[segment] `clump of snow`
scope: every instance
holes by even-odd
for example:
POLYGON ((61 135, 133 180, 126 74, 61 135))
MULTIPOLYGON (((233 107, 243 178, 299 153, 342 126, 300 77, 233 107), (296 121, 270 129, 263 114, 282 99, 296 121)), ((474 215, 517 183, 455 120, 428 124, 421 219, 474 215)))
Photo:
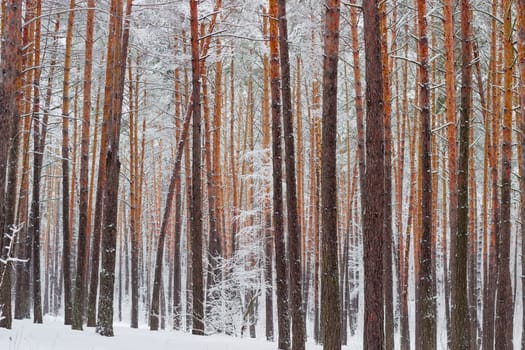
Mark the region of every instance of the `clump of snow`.
MULTIPOLYGON (((277 349, 277 342, 268 342, 262 339, 237 338, 223 335, 203 336, 196 336, 186 333, 174 331, 150 331, 146 329, 132 329, 126 324, 115 324, 115 337, 103 337, 95 333, 95 328, 87 328, 83 331, 73 331, 70 327, 63 325, 63 320, 59 318, 46 317, 43 324, 33 324, 31 320, 14 321, 12 330, 0 329, 0 349, 5 350, 133 350, 168 350, 176 349, 199 350, 273 350, 277 349)), ((360 342, 356 340, 344 349, 360 349, 360 342)), ((323 347, 309 343, 306 350, 319 350, 323 347)))

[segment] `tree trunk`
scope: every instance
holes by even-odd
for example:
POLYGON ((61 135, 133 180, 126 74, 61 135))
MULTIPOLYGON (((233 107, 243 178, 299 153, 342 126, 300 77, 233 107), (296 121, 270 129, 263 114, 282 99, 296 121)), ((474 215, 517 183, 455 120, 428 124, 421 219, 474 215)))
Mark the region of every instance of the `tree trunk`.
POLYGON ((138 170, 138 112, 138 107, 135 102, 139 91, 138 86, 134 87, 133 79, 134 77, 138 84, 139 77, 137 73, 133 78, 131 63, 132 62, 128 62, 128 70, 130 111, 129 121, 130 125, 130 191, 129 195, 130 201, 130 219, 129 223, 131 246, 131 316, 130 328, 138 328, 139 278, 139 256, 140 242, 141 238, 139 233, 140 231, 137 220, 139 212, 138 182, 143 180, 139 179, 138 170))
MULTIPOLYGON (((448 175, 449 221, 449 227, 450 245, 455 247, 457 238, 457 212, 458 208, 457 201, 457 154, 456 145, 457 139, 456 132, 456 91, 455 68, 455 59, 454 50, 455 46, 454 37, 454 0, 446 0, 444 4, 444 12, 445 60, 446 100, 446 109, 448 126, 447 129, 448 151, 448 175)), ((449 327, 452 332, 450 342, 452 348, 454 343, 460 329, 466 328, 449 327)), ((455 254, 450 254, 450 270, 445 268, 445 271, 449 271, 455 268, 455 254)), ((454 292, 451 303, 454 305, 457 303, 454 292)), ((449 279, 448 275, 444 273, 444 279, 449 279)), ((449 304, 448 298, 445 298, 445 304, 449 304)), ((455 273, 452 279, 455 282, 455 273)), ((445 259, 443 263, 447 264, 445 259)))
POLYGON ((286 350, 290 349, 290 325, 288 291, 288 278, 285 240, 284 235, 282 185, 282 153, 281 104, 279 70, 278 33, 278 23, 276 19, 278 15, 278 5, 277 0, 270 0, 269 4, 270 26, 270 70, 271 92, 272 132, 272 153, 273 175, 273 216, 276 269, 278 332, 279 336, 278 343, 278 349, 282 350, 286 350))
POLYGON ((77 271, 76 275, 72 319, 72 329, 82 330, 84 312, 85 298, 84 294, 87 271, 87 259, 86 255, 89 250, 89 241, 87 238, 87 226, 88 216, 91 215, 88 211, 88 198, 89 190, 88 186, 89 170, 89 149, 91 109, 91 85, 93 44, 94 26, 94 14, 95 0, 89 0, 86 27, 85 54, 83 90, 83 102, 81 152, 80 191, 79 221, 77 251, 77 271))
MULTIPOLYGON (((22 164, 20 185, 19 187, 17 217, 16 222, 23 225, 18 235, 16 250, 16 257, 22 259, 29 259, 32 248, 32 237, 28 231, 29 176, 30 171, 29 166, 29 156, 30 152, 29 148, 32 118, 31 113, 31 108, 33 104, 33 76, 37 75, 39 69, 39 65, 35 65, 36 53, 35 49, 37 45, 40 47, 40 37, 35 41, 36 27, 38 21, 35 17, 37 2, 26 2, 26 7, 24 23, 22 44, 24 48, 23 50, 22 67, 35 67, 35 69, 27 70, 22 74, 23 90, 23 100, 20 104, 24 121, 23 124, 23 144, 21 152, 22 164)), ((14 319, 19 319, 30 318, 30 269, 31 263, 20 263, 16 264, 15 297, 14 319)))
MULTIPOLYGON (((40 78, 41 70, 37 69, 34 76, 33 124, 34 135, 33 138, 35 152, 33 158, 33 192, 31 202, 28 231, 28 242, 31 242, 31 246, 26 247, 32 251, 32 262, 34 281, 40 281, 41 268, 40 267, 40 184, 45 144, 46 140, 48 119, 49 113, 45 110, 44 118, 40 119, 40 78)), ((42 321, 41 283, 33 283, 33 303, 34 317, 35 321, 42 321)), ((35 40, 35 67, 40 66, 40 19, 37 18, 35 40)), ((41 14, 41 2, 39 1, 37 6, 36 15, 39 18, 41 14)), ((54 68, 51 68, 49 74, 49 82, 52 82, 54 74, 54 68)), ((29 276, 27 276, 28 283, 26 292, 29 299, 29 276)), ((55 35, 58 30, 58 19, 55 28, 55 35)), ((53 53, 52 64, 56 60, 53 53)), ((56 39, 53 46, 56 47, 56 39)), ((29 267, 27 272, 29 275, 29 267)))
POLYGON ((456 231, 457 235, 455 252, 454 275, 452 286, 452 340, 451 344, 453 349, 468 349, 470 338, 475 335, 470 334, 467 285, 467 272, 468 266, 467 262, 469 230, 469 204, 468 181, 469 171, 468 167, 469 153, 469 130, 471 107, 471 67, 472 55, 470 39, 470 9, 469 0, 462 0, 461 5, 462 64, 461 101, 460 115, 459 150, 457 181, 457 226, 456 231))
MULTIPOLYGON (((492 22, 490 60, 490 65, 489 72, 491 99, 489 99, 491 107, 490 120, 490 124, 491 142, 489 148, 490 180, 491 214, 492 218, 490 228, 488 249, 486 283, 484 291, 483 312, 483 339, 482 344, 484 349, 494 349, 495 319, 495 298, 497 286, 497 253, 500 228, 499 191, 498 175, 499 171, 499 152, 501 125, 499 117, 500 109, 500 76, 499 72, 501 63, 501 51, 498 52, 497 29, 497 23, 495 19, 492 22)), ((495 0, 492 4, 492 15, 496 18, 499 1, 495 0)))
POLYGON ((69 326, 72 322, 72 296, 71 273, 71 239, 69 209, 70 197, 69 172, 69 116, 70 110, 69 81, 71 66, 71 55, 73 35, 73 29, 76 3, 75 0, 71 0, 69 7, 70 10, 68 18, 66 41, 66 47, 64 63, 63 91, 62 112, 62 206, 63 246, 62 265, 64 282, 64 323, 69 326))
MULTIPOLYGON (((265 256, 264 265, 264 277, 266 285, 265 292, 265 333, 267 341, 274 341, 273 299, 273 241, 271 209, 270 199, 271 191, 269 180, 265 185, 266 198, 264 201, 264 252, 265 256)), ((270 163, 270 150, 269 152, 271 134, 270 127, 270 82, 269 78, 270 72, 270 65, 268 55, 266 52, 263 58, 263 87, 262 110, 262 124, 263 131, 262 148, 268 151, 268 157, 264 160, 270 163)), ((263 33, 266 38, 268 35, 268 18, 263 16, 263 33)), ((267 14, 266 8, 263 13, 267 14)))
POLYGON ((0 264, 0 315, 0 327, 10 329, 12 320, 11 303, 11 263, 9 259, 12 255, 11 247, 14 243, 14 238, 11 238, 9 227, 12 223, 9 212, 13 212, 14 203, 9 200, 16 193, 11 172, 16 169, 9 165, 13 161, 10 155, 10 149, 15 148, 18 120, 18 113, 16 103, 16 87, 20 68, 16 65, 20 60, 21 34, 21 17, 22 5, 20 0, 10 0, 5 2, 2 21, 4 29, 2 35, 1 61, 0 98, 0 128, 7 131, 8 135, 0 140, 0 197, 3 203, 0 208, 0 229, 4 231, 0 235, 2 246, 0 250, 0 258, 6 262, 0 264))
MULTIPOLYGON (((180 174, 176 182, 175 195, 175 218, 174 233, 175 241, 174 254, 173 293, 173 328, 178 331, 181 327, 181 280, 181 242, 182 232, 181 228, 182 224, 182 211, 181 176, 180 174)), ((179 80, 180 74, 180 70, 178 67, 175 71, 175 75, 176 83, 175 90, 177 125, 178 127, 180 124, 181 110, 181 103, 180 84, 179 80)), ((177 140, 180 140, 180 134, 182 134, 177 127, 177 140)))
POLYGON ((364 30, 365 36, 366 78, 366 153, 365 186, 362 190, 364 261, 364 282, 365 306, 364 334, 363 345, 365 349, 382 349, 384 345, 384 325, 383 282, 382 278, 383 264, 384 213, 385 201, 384 184, 384 126, 383 87, 381 41, 378 0, 363 2, 364 30))
POLYGON ((322 213, 321 232, 321 253, 322 257, 321 276, 321 295, 322 305, 321 314, 323 334, 322 340, 325 350, 336 350, 341 348, 340 302, 338 272, 338 256, 337 195, 337 182, 336 159, 337 119, 337 76, 338 70, 339 48, 340 0, 328 0, 324 2, 326 7, 325 20, 325 34, 323 68, 322 131, 321 184, 321 209, 322 213))
POLYGON ((418 48, 419 53, 420 97, 419 104, 420 108, 421 138, 421 171, 421 196, 422 200, 421 207, 422 220, 419 262, 420 268, 420 274, 415 276, 419 290, 419 305, 421 309, 415 312, 421 314, 421 319, 416 322, 416 338, 420 344, 420 348, 416 343, 416 348, 427 349, 436 349, 436 312, 435 291, 433 290, 432 275, 432 216, 431 145, 431 124, 429 63, 426 10, 426 0, 418 0, 417 6, 419 43, 418 48))
MULTIPOLYGON (((525 103, 525 0, 517 0, 518 36, 518 61, 520 89, 519 92, 521 109, 520 107, 520 118, 521 140, 520 167, 520 193, 521 207, 520 209, 522 246, 521 247, 521 261, 522 271, 525 271, 525 186, 525 103)), ((525 350, 525 322, 522 325, 522 339, 521 348, 525 350)), ((525 290, 525 279, 521 278, 522 290, 525 290)), ((525 294, 522 294, 522 305, 525 305, 525 294)), ((523 319, 525 319, 525 309, 522 309, 523 319)))
POLYGON ((288 247, 289 273, 290 307, 292 329, 292 350, 304 350, 306 341, 304 321, 304 314, 302 298, 302 278, 301 245, 301 227, 298 215, 297 193, 297 189, 295 165, 295 151, 291 88, 290 68, 288 42, 288 29, 286 13, 286 0, 278 0, 278 9, 279 45, 281 76, 282 109, 283 121, 283 134, 285 146, 286 201, 287 205, 288 247))
POLYGON ((127 58, 127 52, 129 36, 129 19, 131 12, 132 0, 127 0, 124 26, 122 22, 123 12, 123 3, 117 0, 113 0, 111 6, 110 13, 113 15, 110 22, 107 69, 106 74, 110 76, 111 85, 105 85, 105 93, 110 93, 111 98, 108 113, 108 142, 106 152, 106 181, 104 191, 103 223, 101 264, 102 268, 100 275, 100 294, 98 306, 97 327, 96 331, 103 336, 113 336, 113 308, 115 273, 116 241, 117 236, 119 184, 120 168, 119 150, 120 130, 124 85, 124 80, 127 58))
POLYGON ((191 256, 192 254, 192 274, 193 286, 192 291, 193 305, 192 310, 193 320, 192 333, 196 335, 204 335, 204 314, 203 305, 204 301, 203 278, 202 243, 202 220, 201 197, 201 127, 200 82, 201 76, 199 60, 198 29, 198 12, 196 0, 190 0, 191 28, 192 81, 193 115, 192 144, 192 172, 191 187, 192 191, 191 210, 191 223, 192 245, 191 256))
POLYGON ((381 2, 379 6, 380 16, 381 44, 382 53, 383 73, 384 113, 384 146, 385 168, 384 172, 385 176, 385 205, 383 249, 383 279, 385 314, 385 350, 393 350, 394 343, 393 276, 392 244, 393 242, 392 219, 392 124, 392 109, 391 74, 389 66, 388 30, 387 15, 387 2, 381 2))
POLYGON ((510 270, 511 221, 511 177, 512 155, 512 135, 513 93, 512 88, 514 60, 512 30, 513 23, 512 18, 512 0, 503 0, 502 9, 504 18, 503 49, 503 65, 504 79, 503 86, 504 96, 502 144, 501 203, 501 220, 497 269, 498 267, 497 288, 495 342, 495 349, 513 349, 513 320, 514 310, 510 270))

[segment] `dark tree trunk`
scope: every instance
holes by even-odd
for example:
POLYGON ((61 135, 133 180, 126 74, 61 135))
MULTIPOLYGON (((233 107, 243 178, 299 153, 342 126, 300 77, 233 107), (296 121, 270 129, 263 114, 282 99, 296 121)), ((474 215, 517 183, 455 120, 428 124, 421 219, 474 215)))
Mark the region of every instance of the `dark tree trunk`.
POLYGON ((266 339, 269 341, 274 341, 273 298, 273 272, 272 268, 273 252, 273 241, 271 223, 271 213, 269 207, 265 215, 265 226, 264 230, 265 244, 265 267, 265 281, 266 285, 265 292, 266 308, 265 312, 266 320, 265 328, 266 332, 266 339))
POLYGON ((454 275, 452 291, 452 338, 451 345, 452 349, 469 349, 470 338, 476 335, 470 334, 469 317, 468 292, 467 288, 468 250, 469 200, 468 185, 469 171, 468 167, 469 161, 469 129, 471 109, 471 68, 472 54, 470 38, 470 7, 469 0, 461 0, 461 30, 462 42, 461 97, 459 129, 459 152, 457 181, 458 185, 457 218, 457 233, 455 253, 454 275))
MULTIPOLYGON (((109 133, 109 119, 111 114, 113 99, 113 93, 117 95, 117 92, 111 90, 116 86, 112 80, 119 70, 123 70, 121 79, 123 85, 124 79, 125 65, 127 57, 124 57, 124 64, 110 74, 106 74, 106 78, 104 92, 103 115, 99 156, 97 180, 96 200, 93 226, 91 256, 91 268, 89 284, 87 319, 87 327, 93 327, 97 326, 97 298, 99 294, 99 269, 101 254, 100 254, 102 234, 103 216, 103 211, 105 207, 105 191, 107 179, 107 162, 106 158, 107 154, 109 133)), ((107 62, 106 70, 111 71, 115 54, 115 44, 110 41, 117 40, 119 44, 121 39, 114 36, 109 38, 108 51, 106 60, 107 62)), ((131 327, 135 325, 134 320, 138 319, 137 315, 132 306, 131 327)), ((123 43, 122 47, 126 47, 127 52, 127 43, 123 43)), ((127 11, 131 12, 131 4, 127 11)), ((115 24, 110 23, 110 28, 115 24)), ((115 10, 112 6, 111 10, 115 10)), ((134 300, 132 297, 132 305, 134 300)))
POLYGON ((512 0, 503 0, 502 5, 504 20, 503 62, 504 80, 503 84, 504 100, 503 116, 502 149, 501 198, 501 220, 497 266, 497 291, 495 327, 495 349, 513 349, 513 325, 514 307, 510 271, 511 225, 511 175, 512 157, 513 95, 512 86, 514 61, 512 29, 513 25, 512 14, 512 0))
POLYGON ((338 272, 338 237, 337 214, 337 187, 336 155, 337 123, 337 94, 339 46, 340 0, 328 0, 324 2, 326 7, 325 22, 325 34, 323 68, 322 133, 321 182, 321 252, 322 258, 321 277, 321 292, 322 308, 321 312, 322 326, 322 339, 325 350, 336 350, 341 348, 340 302, 338 272))
POLYGON ((62 111, 62 200, 62 219, 63 243, 62 247, 63 251, 62 260, 64 291, 64 323, 71 326, 72 320, 72 292, 71 269, 71 251, 70 212, 70 192, 69 142, 70 97, 69 93, 71 62, 71 55, 73 35, 73 29, 76 3, 75 0, 70 0, 69 8, 70 10, 67 23, 66 46, 64 62, 63 92, 62 111))
MULTIPOLYGON (((0 128, 8 132, 7 136, 0 139, 0 198, 2 202, 0 209, 0 241, 2 245, 0 249, 0 257, 7 262, 4 264, 0 263, 0 315, 0 328, 11 328, 12 317, 11 306, 11 264, 8 259, 12 253, 10 250, 15 240, 10 238, 9 226, 12 222, 12 214, 14 206, 10 199, 16 192, 12 181, 14 177, 10 174, 15 168, 11 169, 12 158, 9 151, 15 148, 18 120, 18 114, 16 104, 16 81, 19 74, 16 63, 20 60, 21 32, 21 17, 22 5, 20 0, 10 0, 5 2, 5 14, 3 14, 5 28, 3 32, 1 54, 0 113, 0 128)), ((16 168, 16 156, 14 162, 16 168)))
POLYGON ((196 335, 204 335, 204 300, 202 243, 203 239, 202 234, 201 181, 201 114, 200 95, 201 85, 200 81, 201 77, 199 58, 199 52, 198 9, 196 0, 190 0, 191 36, 192 70, 193 127, 192 132, 192 176, 191 187, 192 191, 191 208, 191 224, 192 246, 191 254, 192 256, 192 276, 193 284, 192 293, 193 305, 192 310, 193 320, 192 333, 196 335))
POLYGON ((276 19, 278 14, 278 5, 277 0, 270 0, 269 6, 270 24, 270 69, 271 91, 272 143, 273 185, 273 208, 274 238, 276 270, 278 332, 279 336, 278 343, 278 349, 282 350, 286 350, 290 349, 290 325, 288 291, 288 281, 286 251, 284 234, 282 186, 282 153, 281 104, 279 70, 278 33, 278 23, 276 19))
MULTIPOLYGON (((117 228, 118 204, 117 206, 120 166, 120 162, 118 157, 113 148, 107 152, 107 179, 105 192, 104 227, 102 238, 101 270, 100 275, 100 293, 98 307, 97 332, 103 336, 113 336, 113 306, 115 275, 115 255, 117 228)), ((115 141, 110 140, 109 144, 115 145, 115 141)))
POLYGON ((382 349, 384 345, 384 334, 383 287, 382 274, 383 266, 384 196, 384 124, 383 89, 381 39, 379 25, 379 17, 378 0, 363 2, 365 41, 366 73, 366 153, 365 186, 362 192, 363 223, 365 303, 364 344, 364 349, 382 349))
MULTIPOLYGON (((33 306, 35 323, 41 323, 42 321, 40 271, 40 182, 47 130, 48 114, 46 111, 43 121, 38 116, 39 110, 38 106, 39 102, 35 102, 35 107, 33 112, 34 124, 34 147, 35 151, 33 161, 33 188, 30 213, 29 222, 29 229, 28 234, 31 238, 33 278, 33 306)), ((39 99, 38 86, 38 81, 35 77, 35 100, 39 99)), ((25 288, 29 289, 29 282, 25 288)))
POLYGON ((87 235, 88 211, 88 201, 89 189, 88 185, 89 175, 89 151, 91 107, 91 84, 94 22, 94 14, 95 0, 88 0, 88 6, 89 10, 87 14, 85 49, 84 79, 83 86, 84 90, 83 105, 82 127, 81 154, 79 213, 79 220, 77 248, 77 258, 74 300, 73 299, 72 329, 82 330, 85 301, 85 285, 87 274, 87 253, 89 250, 89 241, 87 235))
MULTIPOLYGON (((35 323, 42 323, 42 316, 41 279, 40 256, 40 182, 45 146, 49 113, 46 110, 42 119, 40 117, 40 78, 41 70, 37 69, 33 80, 34 88, 33 112, 34 148, 35 152, 33 158, 33 191, 30 212, 28 232, 28 248, 31 248, 32 254, 33 280, 33 310, 35 323)), ((37 68, 40 64, 40 20, 37 20, 36 27, 36 36, 35 49, 36 55, 34 64, 37 68)), ((51 84, 54 74, 54 66, 49 71, 48 84, 51 84)), ((36 15, 38 19, 41 14, 41 3, 39 0, 36 15)), ((48 108, 51 93, 48 88, 48 96, 46 96, 46 108, 48 108)), ((26 275, 27 281, 27 292, 29 298, 29 276, 26 275)), ((51 64, 54 65, 56 58, 54 52, 51 64)), ((59 27, 58 19, 55 28, 55 34, 59 27)), ((57 41, 55 39, 53 47, 56 48, 57 41)), ((29 269, 26 273, 29 275, 29 269)))
POLYGON ((182 205, 180 175, 176 182, 175 195, 175 224, 174 233, 175 237, 174 258, 174 276, 173 289, 174 287, 173 296, 173 327, 175 330, 179 330, 181 326, 181 250, 181 237, 182 233, 181 227, 183 218, 181 217, 182 205))
POLYGON ((102 245, 100 281, 100 295, 98 304, 97 327, 96 332, 103 336, 113 336, 113 309, 115 274, 116 243, 118 222, 118 203, 120 167, 119 152, 120 129, 124 86, 124 81, 127 58, 127 52, 129 37, 129 19, 131 12, 132 0, 127 0, 124 27, 122 22, 123 12, 123 2, 116 0, 112 0, 110 12, 113 16, 110 22, 109 39, 106 74, 110 75, 110 85, 105 85, 105 93, 109 93, 111 98, 108 113, 108 146, 106 150, 106 181, 104 191, 102 245))
POLYGON ((431 119, 429 61, 427 30, 426 0, 418 0, 417 12, 418 16, 418 26, 419 42, 418 47, 419 61, 420 90, 419 94, 421 142, 421 208, 422 222, 419 261, 419 274, 415 278, 419 293, 416 311, 416 329, 417 349, 423 349, 427 350, 436 348, 436 309, 435 294, 432 279, 432 196, 431 147, 431 119))
POLYGON ((292 328, 292 350, 304 350, 306 338, 305 334, 304 315, 302 296, 301 227, 298 215, 297 198, 297 188, 295 166, 294 132, 293 121, 289 55, 288 42, 288 30, 286 12, 286 0, 278 0, 278 9, 279 45, 281 76, 282 109, 283 121, 283 134, 285 146, 286 201, 287 205, 288 246, 290 305, 290 309, 292 328))
POLYGON ((15 257, 15 243, 20 230, 15 224, 15 210, 17 195, 16 183, 17 165, 19 149, 19 116, 16 107, 11 110, 15 113, 11 114, 12 122, 8 136, 11 144, 8 152, 6 192, 3 205, 3 210, 4 220, 3 229, 4 235, 3 240, 2 259, 6 262, 1 264, 0 269, 0 284, 2 288, 0 291, 0 304, 3 318, 0 322, 0 327, 5 328, 11 328, 12 318, 12 299, 11 295, 12 289, 12 277, 11 279, 12 263, 8 260, 15 257))
POLYGON ((138 314, 139 292, 139 237, 136 231, 136 226, 135 229, 130 229, 131 241, 131 319, 130 328, 138 328, 138 314))

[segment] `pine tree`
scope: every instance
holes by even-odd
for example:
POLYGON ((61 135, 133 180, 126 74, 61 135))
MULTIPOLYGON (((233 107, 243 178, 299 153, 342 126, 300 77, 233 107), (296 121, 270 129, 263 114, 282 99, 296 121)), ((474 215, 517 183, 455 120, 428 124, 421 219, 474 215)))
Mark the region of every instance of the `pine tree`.
POLYGON ((298 214, 297 189, 295 163, 295 151, 291 88, 290 65, 288 42, 288 29, 286 13, 286 0, 278 0, 278 9, 279 45, 281 76, 282 113, 283 119, 283 133, 285 148, 286 200, 287 206, 288 242, 289 277, 290 301, 290 313, 292 325, 292 350, 304 350, 306 341, 302 295, 302 276, 301 245, 301 226, 298 214))
MULTIPOLYGON (((520 191, 521 209, 520 213, 521 223, 521 234, 522 240, 521 253, 521 265, 523 270, 525 263, 525 240, 522 239, 525 235, 525 151, 524 153, 525 147, 525 0, 519 0, 515 2, 517 6, 518 40, 518 65, 520 77, 519 79, 520 85, 519 95, 520 97, 520 122, 519 126, 521 130, 521 136, 520 140, 521 144, 520 163, 520 173, 521 177, 520 182, 520 191)), ((525 322, 522 326, 522 348, 525 348, 525 322)), ((522 297, 522 305, 525 305, 525 293, 522 297)), ((525 279, 522 279, 522 289, 525 285, 525 279)), ((523 315, 525 315, 525 309, 523 309, 523 315)))
POLYGON ((458 190, 457 201, 457 227, 455 231, 457 235, 456 242, 453 286, 452 293, 452 348, 457 349, 465 349, 469 347, 470 338, 475 335, 469 333, 469 319, 467 293, 467 259, 469 211, 468 190, 469 166, 469 130, 471 107, 471 67, 472 55, 470 33, 470 7, 469 0, 462 0, 461 5, 462 62, 460 119, 458 171, 457 180, 458 190))
POLYGON ((503 29, 503 72, 504 77, 503 86, 503 116, 502 147, 501 151, 502 159, 501 186, 501 217, 500 235, 498 244, 497 277, 497 291, 495 327, 495 349, 513 349, 513 321, 514 307, 511 280, 510 262, 511 236, 511 180, 512 158, 512 133, 513 97, 512 87, 514 60, 512 30, 512 1, 505 0, 501 4, 504 18, 503 29))
POLYGON ((279 70, 278 31, 278 23, 276 19, 278 14, 278 4, 277 0, 269 0, 269 6, 270 26, 269 30, 270 50, 270 71, 271 95, 272 139, 272 157, 273 179, 273 204, 272 208, 273 214, 274 245, 275 249, 276 271, 277 307, 278 329, 279 338, 277 347, 281 350, 286 350, 290 349, 290 325, 288 291, 288 272, 284 234, 282 186, 282 135, 281 112, 281 104, 279 70))
POLYGON ((324 2, 326 7, 325 20, 325 34, 323 68, 322 133, 321 180, 321 253, 322 257, 321 274, 321 295, 322 305, 321 314, 323 334, 323 349, 328 350, 336 350, 341 349, 341 336, 340 303, 338 271, 338 255, 337 196, 336 151, 337 129, 337 76, 338 70, 339 48, 340 0, 328 0, 324 2))
POLYGON ((418 0, 417 5, 419 41, 418 45, 420 88, 419 96, 421 144, 421 162, 420 166, 421 172, 421 234, 419 262, 419 273, 415 276, 419 302, 416 307, 416 338, 418 343, 415 348, 422 349, 436 349, 436 310, 435 291, 433 290, 432 275, 432 187, 431 176, 432 172, 431 165, 431 113, 430 90, 429 61, 427 26, 426 0, 418 0))
POLYGON ((192 274, 193 286, 192 295, 193 305, 192 310, 193 320, 192 333, 196 335, 204 335, 204 288, 203 284, 202 227, 201 190, 201 106, 200 98, 201 88, 200 80, 201 76, 199 60, 199 49, 198 12, 196 0, 190 0, 191 36, 192 76, 193 123, 192 136, 192 168, 191 191, 191 226, 192 248, 191 254, 192 258, 192 274))
POLYGON ((109 39, 106 74, 109 78, 110 84, 105 86, 105 93, 111 96, 107 113, 108 142, 106 151, 106 181, 104 191, 102 245, 100 281, 100 295, 98 304, 97 325, 96 331, 103 336, 113 336, 113 309, 115 274, 116 246, 118 219, 118 205, 120 166, 119 151, 120 129, 123 99, 124 79, 126 69, 129 34, 129 19, 131 12, 132 1, 128 0, 126 6, 125 20, 123 24, 123 3, 118 0, 111 1, 109 39))
POLYGON ((88 210, 88 198, 89 190, 88 186, 89 170, 89 141, 91 118, 91 87, 92 67, 94 24, 94 14, 95 0, 89 0, 88 5, 90 9, 87 14, 84 71, 82 119, 81 158, 80 183, 80 193, 79 220, 77 258, 77 269, 75 283, 74 297, 72 319, 72 325, 73 329, 82 330, 85 300, 85 283, 87 275, 89 243, 87 235, 87 224, 88 218, 91 214, 88 210))
POLYGON ((378 0, 363 2, 364 30, 365 36, 366 82, 366 130, 365 187, 362 193, 363 223, 365 303, 365 317, 363 345, 364 349, 382 349, 384 344, 383 280, 382 282, 383 260, 384 204, 385 200, 384 187, 384 138, 383 75, 378 0))
POLYGON ((21 68, 16 64, 20 61, 21 34, 21 19, 22 3, 18 0, 8 0, 5 4, 2 38, 3 45, 0 52, 2 73, 0 87, 0 129, 7 131, 7 137, 3 137, 0 142, 0 197, 2 201, 0 208, 0 241, 2 245, 0 251, 0 257, 4 262, 0 264, 0 315, 0 328, 11 328, 12 319, 11 304, 11 263, 9 259, 12 255, 12 249, 14 242, 13 232, 9 229, 13 221, 10 213, 14 212, 14 201, 11 197, 16 193, 14 189, 16 185, 13 181, 15 167, 10 166, 14 161, 16 165, 16 157, 13 161, 13 151, 17 142, 16 138, 18 126, 18 115, 16 103, 17 89, 17 82, 21 68))

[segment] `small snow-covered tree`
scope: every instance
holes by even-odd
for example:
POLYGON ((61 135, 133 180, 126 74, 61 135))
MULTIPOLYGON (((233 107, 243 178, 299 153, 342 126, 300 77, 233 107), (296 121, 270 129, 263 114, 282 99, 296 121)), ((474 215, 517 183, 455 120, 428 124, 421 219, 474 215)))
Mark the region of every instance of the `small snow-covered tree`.
POLYGON ((264 254, 265 238, 263 234, 263 220, 265 197, 272 195, 266 190, 271 180, 271 171, 269 159, 269 149, 256 149, 245 153, 242 159, 250 170, 242 179, 253 187, 254 200, 250 207, 242 210, 236 218, 240 228, 235 239, 236 243, 236 248, 232 258, 215 258, 218 270, 222 272, 221 276, 213 275, 216 279, 207 292, 206 309, 206 324, 208 333, 224 333, 237 336, 243 336, 245 331, 256 322, 258 299, 265 287, 263 278, 264 268, 264 254))

